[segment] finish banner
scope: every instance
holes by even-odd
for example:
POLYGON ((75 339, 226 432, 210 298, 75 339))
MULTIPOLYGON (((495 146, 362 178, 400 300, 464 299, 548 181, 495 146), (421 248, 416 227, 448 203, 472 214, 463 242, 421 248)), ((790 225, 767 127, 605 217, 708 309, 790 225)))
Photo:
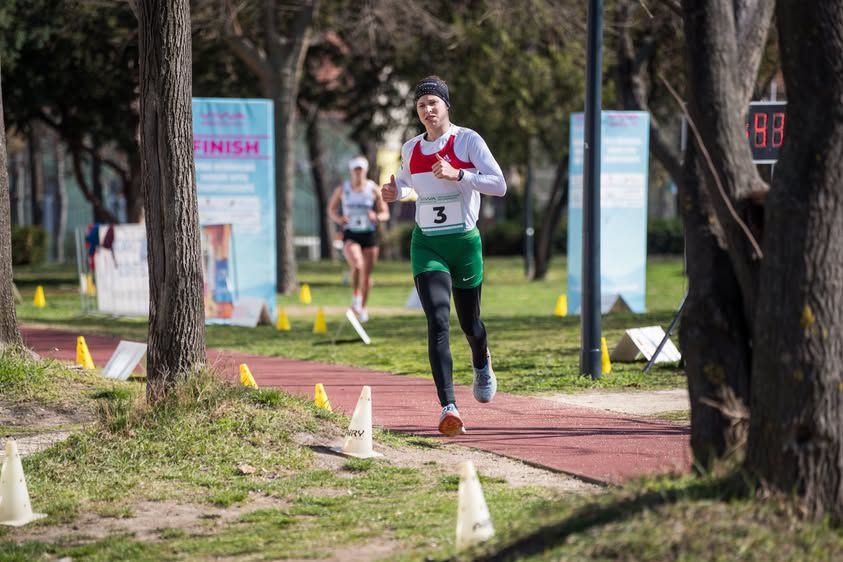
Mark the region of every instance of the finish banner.
MULTIPOLYGON (((645 312, 648 161, 649 151, 649 114, 645 112, 603 111, 601 133, 600 242, 601 300, 603 313, 627 307, 636 313, 645 312)), ((584 140, 584 118, 582 113, 571 114, 570 133, 568 250, 568 302, 570 313, 579 314, 581 306, 582 274, 582 251, 584 140)))
POLYGON ((206 322, 255 326, 259 321, 271 322, 276 313, 276 264, 273 106, 271 100, 194 98, 192 106, 195 161, 204 276, 206 322))

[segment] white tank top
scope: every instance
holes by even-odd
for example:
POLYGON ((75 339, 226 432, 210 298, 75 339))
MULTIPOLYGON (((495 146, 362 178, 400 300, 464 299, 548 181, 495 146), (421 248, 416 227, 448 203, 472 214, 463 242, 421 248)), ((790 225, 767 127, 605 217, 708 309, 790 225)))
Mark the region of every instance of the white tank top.
POLYGON ((361 191, 354 191, 351 186, 350 182, 346 180, 343 185, 343 189, 341 199, 343 215, 348 219, 344 229, 351 232, 371 232, 375 231, 376 227, 375 223, 369 219, 369 211, 374 209, 376 198, 375 193, 376 185, 372 180, 367 180, 361 191))

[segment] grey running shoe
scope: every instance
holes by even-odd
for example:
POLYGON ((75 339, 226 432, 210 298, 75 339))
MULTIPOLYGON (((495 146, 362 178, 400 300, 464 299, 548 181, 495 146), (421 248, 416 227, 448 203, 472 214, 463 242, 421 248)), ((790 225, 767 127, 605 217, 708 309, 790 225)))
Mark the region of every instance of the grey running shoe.
POLYGON ((457 409, 454 404, 449 404, 444 407, 440 416, 438 428, 439 432, 447 436, 454 436, 464 434, 465 430, 463 422, 457 409))
POLYGON ((487 351, 486 365, 479 369, 472 366, 474 371, 473 390, 473 395, 478 402, 487 403, 493 399, 496 393, 496 378, 491 365, 490 353, 487 351))

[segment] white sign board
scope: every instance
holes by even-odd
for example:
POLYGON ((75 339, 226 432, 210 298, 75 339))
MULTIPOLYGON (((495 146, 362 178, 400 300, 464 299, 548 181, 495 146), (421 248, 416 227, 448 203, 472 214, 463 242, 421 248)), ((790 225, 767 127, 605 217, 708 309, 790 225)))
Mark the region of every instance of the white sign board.
MULTIPOLYGON (((611 361, 627 362, 636 361, 642 357, 648 361, 653 357, 658 346, 666 335, 660 325, 626 330, 622 338, 612 352, 610 357, 611 361)), ((681 354, 669 338, 656 359, 655 363, 675 362, 681 360, 681 354)))
POLYGON ((367 346, 371 343, 371 340, 354 313, 351 309, 347 309, 346 316, 349 321, 352 325, 359 336, 367 346))
POLYGON ((138 342, 120 341, 115 351, 105 367, 102 371, 102 375, 107 378, 122 380, 127 380, 135 368, 145 356, 147 348, 147 344, 138 342))
POLYGON ((232 315, 229 321, 230 325, 248 327, 256 327, 258 323, 267 324, 271 323, 271 319, 263 299, 258 297, 242 297, 236 301, 232 315))
POLYGON ((98 311, 105 313, 124 316, 147 316, 149 308, 149 291, 146 230, 144 224, 126 224, 124 225, 100 225, 99 232, 100 244, 97 248, 94 259, 96 282, 98 311))

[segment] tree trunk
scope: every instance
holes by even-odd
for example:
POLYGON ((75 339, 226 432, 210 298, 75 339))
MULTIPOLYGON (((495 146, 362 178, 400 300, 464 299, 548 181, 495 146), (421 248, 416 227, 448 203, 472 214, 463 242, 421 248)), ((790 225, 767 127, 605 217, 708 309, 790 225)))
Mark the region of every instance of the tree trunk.
POLYGON ((42 156, 40 147, 41 141, 33 124, 29 128, 27 136, 29 152, 29 159, 31 183, 30 199, 31 211, 31 224, 39 226, 43 224, 43 210, 44 180, 42 156))
POLYGON ((143 222, 144 216, 144 196, 141 184, 141 162, 138 153, 130 153, 128 156, 129 168, 127 181, 124 184, 127 214, 127 222, 132 223, 138 223, 143 222))
POLYGON ((752 385, 752 414, 749 437, 748 466, 766 483, 783 492, 800 496, 809 515, 830 515, 833 521, 843 522, 843 377, 840 362, 843 357, 843 168, 843 115, 839 107, 843 91, 843 0, 809 3, 783 0, 778 3, 777 12, 783 71, 788 93, 787 119, 788 133, 776 170, 774 185, 767 200, 766 233, 756 322, 755 357, 752 385))
POLYGON ((567 198, 568 174, 568 158, 563 158, 558 162, 550 198, 543 214, 536 241, 535 268, 534 280, 544 279, 549 268, 553 243, 567 198))
POLYGON ((771 3, 748 0, 682 0, 687 50, 690 141, 683 172, 681 211, 685 225, 689 293, 680 333, 692 407, 692 445, 697 463, 706 468, 718 457, 728 454, 742 455, 749 407, 748 395, 754 350, 751 339, 761 251, 757 244, 758 231, 751 231, 745 223, 756 210, 751 197, 767 189, 753 165, 743 125, 771 15, 771 3), (696 126, 700 139, 693 133, 696 126))
POLYGON ((706 191, 700 183, 704 177, 699 168, 696 147, 692 144, 687 148, 684 164, 686 170, 684 179, 680 182, 680 207, 684 226, 686 249, 686 265, 689 285, 679 333, 691 403, 691 443, 696 463, 704 469, 710 469, 716 459, 740 454, 746 438, 746 406, 749 402, 749 381, 750 365, 749 330, 742 313, 741 293, 729 257, 721 247, 711 219, 713 213, 706 191))
POLYGON ((104 197, 104 190, 102 180, 102 162, 98 155, 100 147, 94 142, 94 147, 91 153, 91 184, 94 198, 102 203, 100 206, 94 206, 93 211, 93 221, 97 223, 119 222, 113 214, 106 208, 104 197))
POLYGON ((0 83, 0 349, 10 345, 21 345, 22 341, 16 322, 16 311, 13 290, 13 279, 11 245, 11 215, 5 128, 3 116, 2 87, 0 83))
POLYGON ((56 173, 56 242, 55 246, 56 250, 56 261, 63 264, 65 260, 65 231, 67 226, 68 204, 68 198, 65 177, 65 158, 66 154, 60 139, 57 138, 55 145, 56 173))
POLYGON ((192 141, 191 94, 192 81, 190 8, 188 0, 149 0, 138 3, 140 75, 140 136, 142 183, 146 202, 150 302, 147 371, 147 397, 150 402, 163 398, 172 386, 202 366, 205 359, 203 289, 197 199, 192 141))
POLYGON ((332 256, 332 243, 333 239, 331 225, 327 212, 327 207, 330 196, 330 189, 326 181, 323 164, 324 157, 319 128, 318 110, 309 120, 308 118, 306 133, 312 179, 318 207, 318 224, 320 240, 320 258, 329 260, 332 256))

